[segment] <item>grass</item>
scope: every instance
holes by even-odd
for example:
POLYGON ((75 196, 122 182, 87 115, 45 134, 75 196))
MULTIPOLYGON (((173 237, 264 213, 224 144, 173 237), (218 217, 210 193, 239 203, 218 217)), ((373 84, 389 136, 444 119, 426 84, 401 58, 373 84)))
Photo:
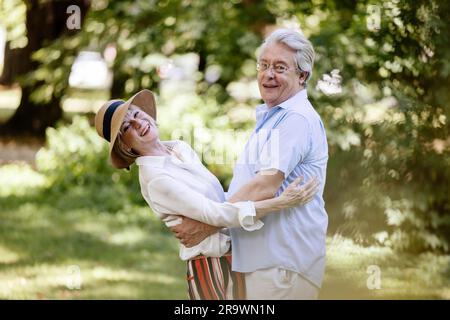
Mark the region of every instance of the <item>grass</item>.
POLYGON ((80 210, 68 212, 59 212, 46 205, 25 204, 14 210, 6 210, 1 213, 0 262, 0 299, 37 299, 44 298, 53 299, 68 298, 97 299, 186 299, 183 264, 178 258, 176 244, 170 236, 158 228, 152 220, 147 217, 149 211, 136 208, 136 215, 123 214, 111 215, 88 210, 80 210), (69 290, 77 287, 76 280, 81 279, 81 290, 69 290))
POLYGON ((324 284, 321 293, 321 299, 450 299, 450 256, 427 253, 417 255, 396 252, 389 248, 376 246, 366 247, 359 246, 349 239, 338 236, 327 238, 327 267, 324 284), (374 288, 373 281, 375 275, 374 268, 380 277, 379 289, 374 288))
MULTIPOLYGON (((64 200, 76 199, 62 193, 58 202, 42 191, 47 179, 25 165, 5 165, 0 168, 0 299, 186 299, 185 265, 178 257, 177 241, 152 214, 147 207, 132 205, 114 214, 102 211, 101 206, 64 204, 64 200)), ((350 240, 336 235, 327 239, 327 269, 320 299, 450 299, 450 257, 431 253, 419 255, 397 253, 388 248, 380 247, 360 247, 350 240), (375 265, 380 272, 380 289, 369 290, 367 284, 371 274, 367 273, 370 265, 375 265)))
POLYGON ((187 298, 185 284, 185 266, 178 256, 177 242, 161 225, 147 207, 129 207, 115 214, 103 212, 96 208, 83 208, 62 210, 59 204, 45 203, 45 195, 40 191, 46 180, 27 166, 7 165, 0 168, 0 299, 183 299, 187 298), (81 289, 77 290, 76 280, 81 279, 81 289))

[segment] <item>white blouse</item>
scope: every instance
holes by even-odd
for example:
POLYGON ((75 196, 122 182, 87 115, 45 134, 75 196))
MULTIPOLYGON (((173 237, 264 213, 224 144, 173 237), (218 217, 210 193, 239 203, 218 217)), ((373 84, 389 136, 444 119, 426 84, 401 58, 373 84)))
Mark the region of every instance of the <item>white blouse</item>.
MULTIPOLYGON (((185 142, 177 140, 161 142, 173 149, 172 156, 143 156, 136 159, 136 163, 139 167, 139 176, 141 192, 146 201, 158 217, 163 220, 168 227, 174 226, 181 223, 180 215, 215 226, 224 227, 241 227, 248 231, 258 230, 264 225, 260 220, 254 221, 255 211, 254 204, 250 201, 231 203, 225 201, 224 191, 217 178, 205 168, 194 150, 185 142)), ((223 255, 230 250, 230 238, 225 229, 206 238, 196 246, 188 248, 180 244, 180 256, 181 260, 187 260, 201 254, 205 256, 218 257, 223 255)))

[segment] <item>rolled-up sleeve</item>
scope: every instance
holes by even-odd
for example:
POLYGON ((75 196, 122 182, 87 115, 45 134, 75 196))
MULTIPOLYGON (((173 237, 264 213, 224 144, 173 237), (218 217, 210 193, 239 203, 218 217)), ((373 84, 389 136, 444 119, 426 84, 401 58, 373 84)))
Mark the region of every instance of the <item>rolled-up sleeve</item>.
POLYGON ((249 201, 232 203, 226 202, 222 203, 213 201, 201 194, 191 189, 184 184, 169 176, 160 176, 150 181, 147 186, 150 199, 154 206, 161 213, 181 215, 211 225, 219 227, 241 227, 248 231, 260 229, 264 224, 255 218, 256 212, 253 202, 249 201))
POLYGON ((255 173, 266 170, 277 169, 284 173, 285 179, 306 155, 310 147, 311 141, 311 132, 309 123, 305 117, 295 113, 293 113, 286 116, 286 119, 283 120, 283 125, 275 128, 271 130, 270 135, 261 151, 257 162, 255 166, 255 173))

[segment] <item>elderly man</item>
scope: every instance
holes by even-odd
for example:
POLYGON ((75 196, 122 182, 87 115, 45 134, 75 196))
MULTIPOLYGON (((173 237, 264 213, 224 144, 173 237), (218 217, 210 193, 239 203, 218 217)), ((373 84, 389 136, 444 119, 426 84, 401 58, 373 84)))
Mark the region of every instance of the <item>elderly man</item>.
MULTIPOLYGON (((232 240, 232 270, 245 273, 247 292, 247 299, 317 299, 322 282, 325 266, 325 243, 328 220, 322 196, 325 183, 328 152, 326 135, 322 121, 307 98, 306 84, 311 76, 314 60, 314 51, 310 42, 297 31, 285 29, 278 29, 268 36, 262 45, 258 59, 258 85, 264 104, 256 108, 256 126, 235 166, 228 193, 230 202, 267 199, 279 195, 298 175, 308 180, 315 176, 321 181, 321 188, 312 201, 305 205, 285 210, 281 214, 268 216, 264 220, 264 227, 257 231, 249 232, 239 228, 230 229, 232 240)), ((172 230, 187 245, 194 244, 216 230, 206 225, 192 221, 186 221, 172 230)))

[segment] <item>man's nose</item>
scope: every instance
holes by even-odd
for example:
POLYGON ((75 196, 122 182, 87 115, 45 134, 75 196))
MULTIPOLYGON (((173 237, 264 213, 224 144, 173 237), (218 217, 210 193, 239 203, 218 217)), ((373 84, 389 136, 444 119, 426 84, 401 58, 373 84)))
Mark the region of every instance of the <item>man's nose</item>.
POLYGON ((266 70, 265 69, 265 73, 264 75, 270 79, 274 78, 275 76, 275 72, 272 66, 270 67, 266 70))

